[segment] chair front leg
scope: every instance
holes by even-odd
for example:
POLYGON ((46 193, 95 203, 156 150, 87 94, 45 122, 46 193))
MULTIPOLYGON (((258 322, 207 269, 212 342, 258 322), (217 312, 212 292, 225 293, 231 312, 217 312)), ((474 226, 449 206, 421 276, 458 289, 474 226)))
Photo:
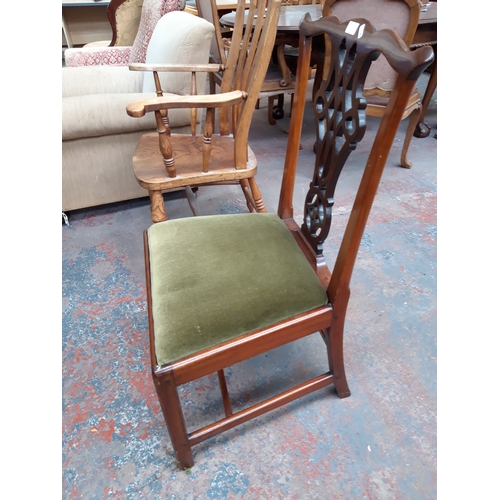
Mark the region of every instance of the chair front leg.
POLYGON ((177 461, 182 469, 193 467, 194 462, 185 423, 180 400, 173 376, 170 371, 159 376, 153 374, 153 379, 167 428, 177 461))
POLYGON ((153 223, 156 223, 166 221, 168 218, 165 210, 163 197, 161 191, 155 190, 148 191, 151 203, 150 204, 151 218, 153 223))

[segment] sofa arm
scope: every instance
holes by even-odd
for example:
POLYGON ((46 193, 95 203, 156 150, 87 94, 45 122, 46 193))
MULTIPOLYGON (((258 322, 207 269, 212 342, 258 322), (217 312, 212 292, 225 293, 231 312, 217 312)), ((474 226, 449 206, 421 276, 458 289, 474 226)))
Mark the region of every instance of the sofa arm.
POLYGON ((64 55, 66 67, 96 66, 127 66, 129 63, 131 51, 131 47, 119 46, 115 46, 113 47, 92 47, 72 48, 66 49, 64 55))

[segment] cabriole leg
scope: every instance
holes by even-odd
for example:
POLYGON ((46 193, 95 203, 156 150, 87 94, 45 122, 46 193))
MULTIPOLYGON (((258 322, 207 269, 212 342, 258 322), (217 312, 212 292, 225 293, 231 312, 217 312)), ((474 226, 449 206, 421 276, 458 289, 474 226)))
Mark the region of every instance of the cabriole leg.
POLYGON ((410 143, 414 132, 421 115, 421 106, 412 111, 409 118, 409 122, 403 145, 401 156, 401 166, 408 169, 412 167, 412 162, 407 159, 407 154, 410 143))

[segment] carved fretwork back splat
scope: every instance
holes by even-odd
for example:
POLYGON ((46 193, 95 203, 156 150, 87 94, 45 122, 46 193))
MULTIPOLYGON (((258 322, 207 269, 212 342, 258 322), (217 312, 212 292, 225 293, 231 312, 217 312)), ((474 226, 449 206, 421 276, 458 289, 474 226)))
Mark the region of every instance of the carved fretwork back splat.
MULTIPOLYGON (((345 37, 340 45, 340 49, 332 59, 327 76, 323 80, 313 100, 317 138, 316 143, 316 161, 314 173, 305 202, 302 232, 317 255, 322 255, 323 245, 329 233, 335 190, 339 176, 350 154, 356 147, 358 142, 363 138, 366 127, 365 118, 366 101, 363 97, 363 87, 370 64, 378 57, 379 53, 358 54, 356 40, 351 37, 345 37)), ((365 32, 370 33, 374 31, 373 27, 365 21, 356 28, 356 33, 362 25, 365 32)))

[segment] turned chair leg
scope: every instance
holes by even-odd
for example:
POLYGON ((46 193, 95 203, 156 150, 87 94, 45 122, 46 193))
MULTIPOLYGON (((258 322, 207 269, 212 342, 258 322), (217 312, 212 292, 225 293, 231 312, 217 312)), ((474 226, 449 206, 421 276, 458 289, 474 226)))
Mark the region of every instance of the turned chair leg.
POLYGON ((241 179, 240 182, 240 186, 245 196, 247 207, 250 213, 256 211, 256 206, 255 208, 253 197, 250 188, 249 183, 247 179, 241 179))
POLYGON ((407 159, 407 154, 411 139, 412 139, 415 129, 420 118, 422 108, 420 106, 412 111, 409 118, 409 122, 405 137, 401 154, 401 166, 410 169, 412 166, 412 162, 407 159))
POLYGON ((194 464, 191 447, 189 441, 177 388, 171 373, 167 373, 157 377, 153 375, 156 390, 175 455, 181 469, 192 467, 194 464))
POLYGON ((156 223, 166 221, 168 218, 165 210, 163 197, 161 191, 148 191, 151 203, 150 206, 152 223, 156 223))
POLYGON ((267 212, 264 202, 263 202, 261 193, 259 188, 256 182, 254 177, 252 177, 248 179, 248 180, 255 205, 257 212, 263 213, 267 212))

